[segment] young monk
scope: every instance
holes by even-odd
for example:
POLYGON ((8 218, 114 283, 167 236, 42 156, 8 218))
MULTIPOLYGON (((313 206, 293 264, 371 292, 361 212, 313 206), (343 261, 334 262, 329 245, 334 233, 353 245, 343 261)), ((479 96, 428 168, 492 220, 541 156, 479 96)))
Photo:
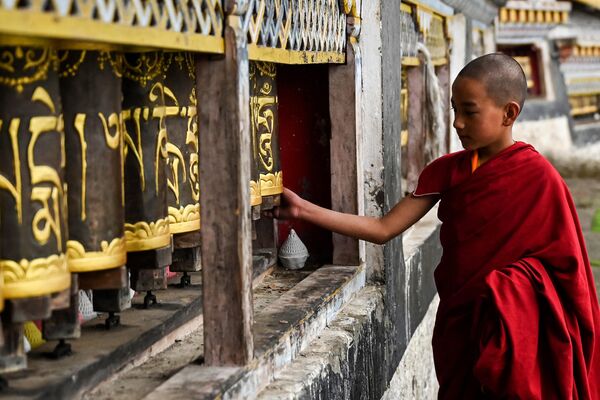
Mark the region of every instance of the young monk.
POLYGON ((283 195, 283 205, 273 211, 274 217, 303 219, 338 233, 380 244, 400 234, 426 214, 439 201, 443 255, 434 275, 440 299, 433 337, 433 348, 436 371, 440 385, 439 399, 600 399, 600 313, 589 262, 575 207, 567 187, 555 169, 530 145, 512 140, 512 127, 522 108, 527 92, 526 78, 519 64, 508 55, 490 54, 470 62, 459 74, 452 87, 452 105, 455 116, 454 125, 465 150, 444 156, 430 163, 420 175, 416 191, 401 200, 389 213, 380 218, 342 214, 312 204, 285 188, 283 195))

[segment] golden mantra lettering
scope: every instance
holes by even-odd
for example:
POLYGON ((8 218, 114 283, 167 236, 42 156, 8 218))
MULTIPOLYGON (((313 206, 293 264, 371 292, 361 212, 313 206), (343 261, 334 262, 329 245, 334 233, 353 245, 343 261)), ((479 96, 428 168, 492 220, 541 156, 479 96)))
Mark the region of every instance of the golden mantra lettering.
POLYGON ((272 172, 274 164, 273 153, 271 143, 274 127, 275 117, 274 112, 277 102, 277 96, 252 96, 250 100, 251 104, 251 120, 253 137, 259 132, 263 131, 259 137, 258 150, 261 163, 267 171, 272 172))
POLYGON ((198 164, 198 127, 196 119, 197 111, 197 104, 195 90, 193 88, 189 98, 191 105, 180 107, 178 100, 172 91, 168 88, 164 86, 164 92, 165 102, 170 101, 174 104, 165 106, 166 111, 164 117, 178 116, 182 117, 187 117, 187 128, 185 142, 186 145, 191 146, 189 171, 186 167, 186 161, 181 150, 173 143, 168 141, 166 145, 167 153, 167 160, 171 178, 167 176, 167 185, 174 195, 177 204, 180 204, 179 167, 181 166, 182 183, 189 182, 193 201, 199 201, 198 164))
MULTIPOLYGON (((61 155, 61 167, 64 167, 65 153, 63 123, 62 114, 56 115, 36 116, 30 118, 28 127, 31 137, 27 147, 27 164, 30 174, 30 181, 32 188, 30 199, 41 203, 42 208, 35 213, 32 222, 32 229, 34 237, 40 244, 45 245, 52 234, 56 238, 58 250, 62 252, 62 243, 61 222, 66 208, 63 183, 60 172, 53 167, 46 165, 38 165, 35 161, 35 148, 38 140, 44 133, 56 133, 60 135, 59 139, 61 155)), ((15 200, 15 210, 20 224, 22 224, 23 209, 22 198, 22 176, 18 136, 21 123, 21 118, 14 118, 10 121, 8 130, 11 140, 15 181, 14 186, 5 176, 0 176, 0 188, 8 191, 15 200)), ((42 87, 37 87, 32 94, 32 101, 41 103, 48 108, 50 114, 56 114, 56 108, 48 92, 42 87)), ((0 119, 0 128, 4 124, 0 119)))
POLYGON ((190 177, 190 186, 192 194, 192 199, 197 202, 199 201, 199 160, 198 156, 199 144, 197 114, 197 99, 195 89, 194 87, 189 98, 191 104, 187 109, 187 114, 188 120, 186 136, 186 145, 191 146, 192 150, 190 157, 189 173, 190 177))
MULTIPOLYGON (((160 186, 159 177, 159 170, 161 163, 169 158, 169 154, 174 154, 179 160, 183 161, 183 156, 179 150, 174 146, 169 146, 168 137, 165 120, 166 118, 181 115, 182 111, 189 116, 190 113, 196 114, 195 106, 192 111, 181 109, 171 89, 165 87, 162 83, 158 82, 153 85, 149 93, 149 100, 153 103, 161 103, 163 99, 168 100, 174 104, 167 105, 159 105, 151 109, 148 107, 138 108, 122 111, 124 152, 124 161, 130 150, 136 159, 138 164, 142 190, 145 190, 145 178, 143 164, 143 159, 142 136, 140 123, 142 120, 147 121, 151 118, 158 119, 159 127, 159 131, 156 140, 156 149, 154 161, 155 173, 155 189, 157 194, 160 186), (135 131, 135 140, 125 126, 125 122, 133 119, 133 124, 135 131)), ((169 187, 178 188, 179 183, 174 181, 168 182, 169 187)), ((185 169, 183 169, 184 179, 184 183, 187 179, 185 173, 185 169)), ((175 163, 175 169, 178 169, 180 163, 175 163)), ((182 162, 182 168, 184 168, 186 163, 182 162)), ((177 190, 177 198, 179 193, 177 190)))

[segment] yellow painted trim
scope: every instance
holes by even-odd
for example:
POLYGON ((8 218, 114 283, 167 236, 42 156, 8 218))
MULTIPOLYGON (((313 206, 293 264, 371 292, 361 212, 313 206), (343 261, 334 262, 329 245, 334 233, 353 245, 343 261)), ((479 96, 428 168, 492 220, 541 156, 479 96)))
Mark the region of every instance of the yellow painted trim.
POLYGON ((56 274, 56 276, 46 277, 38 281, 21 281, 4 285, 3 294, 5 299, 10 299, 34 297, 62 291, 70 287, 71 283, 71 276, 68 272, 61 274, 56 274))
POLYGON ((595 96, 600 96, 600 91, 598 90, 594 90, 596 91, 580 92, 570 93, 569 92, 568 97, 572 97, 595 96))
POLYGON ((128 252, 142 251, 156 249, 170 245, 171 241, 171 237, 168 220, 166 219, 160 219, 155 222, 149 222, 141 221, 134 224, 128 223, 124 225, 125 231, 126 247, 128 252))
POLYGON ((69 270, 74 273, 95 271, 116 268, 126 264, 126 253, 109 256, 104 255, 96 257, 88 257, 81 259, 68 261, 69 270))
POLYGON ((330 63, 343 64, 346 60, 345 53, 313 51, 296 51, 285 49, 258 46, 254 44, 248 44, 248 56, 250 60, 259 61, 272 62, 284 64, 319 64, 330 63))
POLYGON ((127 251, 132 252, 150 250, 161 248, 170 245, 171 239, 170 233, 157 236, 146 239, 132 240, 126 242, 127 251))
POLYGON ((438 11, 426 5, 422 4, 417 0, 404 0, 406 1, 406 3, 415 5, 417 8, 428 12, 435 15, 440 15, 445 17, 449 17, 453 15, 452 14, 446 13, 441 13, 438 11))
POLYGON ((197 34, 190 34, 174 32, 155 28, 135 27, 116 24, 111 24, 74 17, 61 17, 48 13, 39 13, 0 9, 0 34, 63 40, 74 40, 81 42, 103 43, 114 45, 180 50, 224 54, 224 38, 197 34))
POLYGON ((408 136, 409 138, 408 130, 402 130, 401 133, 400 138, 401 136, 401 147, 404 147, 408 145, 408 136))
POLYGON ((261 196, 277 195, 283 192, 283 175, 282 171, 277 171, 273 173, 264 174, 260 174, 260 192, 261 196))
POLYGON ((575 1, 589 6, 593 8, 600 9, 600 1, 596 0, 573 0, 575 1))
POLYGON ((402 65, 407 66, 419 66, 421 63, 418 57, 403 57, 402 60, 402 65))
POLYGON ((103 241, 101 245, 102 251, 87 251, 82 244, 74 240, 67 241, 67 266, 71 272, 85 272, 110 269, 122 266, 126 264, 126 250, 125 237, 113 239, 109 245, 108 241, 103 241))
POLYGON ((200 223, 200 219, 196 219, 198 220, 191 221, 187 221, 174 223, 170 223, 170 227, 169 227, 171 234, 175 234, 189 232, 199 230, 201 225, 200 223))
POLYGON ((412 14, 412 7, 410 5, 403 3, 401 3, 400 8, 402 12, 405 12, 409 14, 412 14))
POLYGON ((586 83, 595 83, 600 82, 600 77, 580 77, 576 78, 572 78, 567 80, 567 84, 586 83))
POLYGON ((571 115, 574 116, 587 115, 595 113, 598 111, 598 107, 587 107, 585 108, 575 109, 571 110, 571 115))
POLYGON ((262 204, 262 197, 260 191, 260 178, 256 181, 250 180, 250 205, 252 206, 256 206, 262 204))
POLYGON ((432 60, 433 65, 436 66, 446 65, 448 62, 447 58, 443 57, 441 58, 437 58, 432 60))

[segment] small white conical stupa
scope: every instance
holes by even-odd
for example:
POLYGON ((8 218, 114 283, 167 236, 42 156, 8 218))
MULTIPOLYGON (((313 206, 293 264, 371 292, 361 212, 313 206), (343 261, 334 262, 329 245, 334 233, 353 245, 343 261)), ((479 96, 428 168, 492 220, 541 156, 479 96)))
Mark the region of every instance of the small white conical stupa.
POLYGON ((287 238, 280 248, 279 251, 279 259, 284 267, 290 269, 299 269, 303 267, 309 255, 307 248, 300 239, 294 229, 292 229, 287 238))

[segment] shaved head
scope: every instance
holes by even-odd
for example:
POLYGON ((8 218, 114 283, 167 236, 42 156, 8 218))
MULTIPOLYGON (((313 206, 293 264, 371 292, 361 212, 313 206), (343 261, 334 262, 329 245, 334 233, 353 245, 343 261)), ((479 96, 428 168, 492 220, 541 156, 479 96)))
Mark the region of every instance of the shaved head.
POLYGON ((518 103, 521 109, 527 96, 527 83, 525 75, 519 63, 511 57, 507 55, 499 53, 493 53, 476 58, 467 64, 458 74, 457 79, 462 78, 467 78, 475 80, 484 84, 487 94, 497 105, 501 107, 513 100, 518 103))

